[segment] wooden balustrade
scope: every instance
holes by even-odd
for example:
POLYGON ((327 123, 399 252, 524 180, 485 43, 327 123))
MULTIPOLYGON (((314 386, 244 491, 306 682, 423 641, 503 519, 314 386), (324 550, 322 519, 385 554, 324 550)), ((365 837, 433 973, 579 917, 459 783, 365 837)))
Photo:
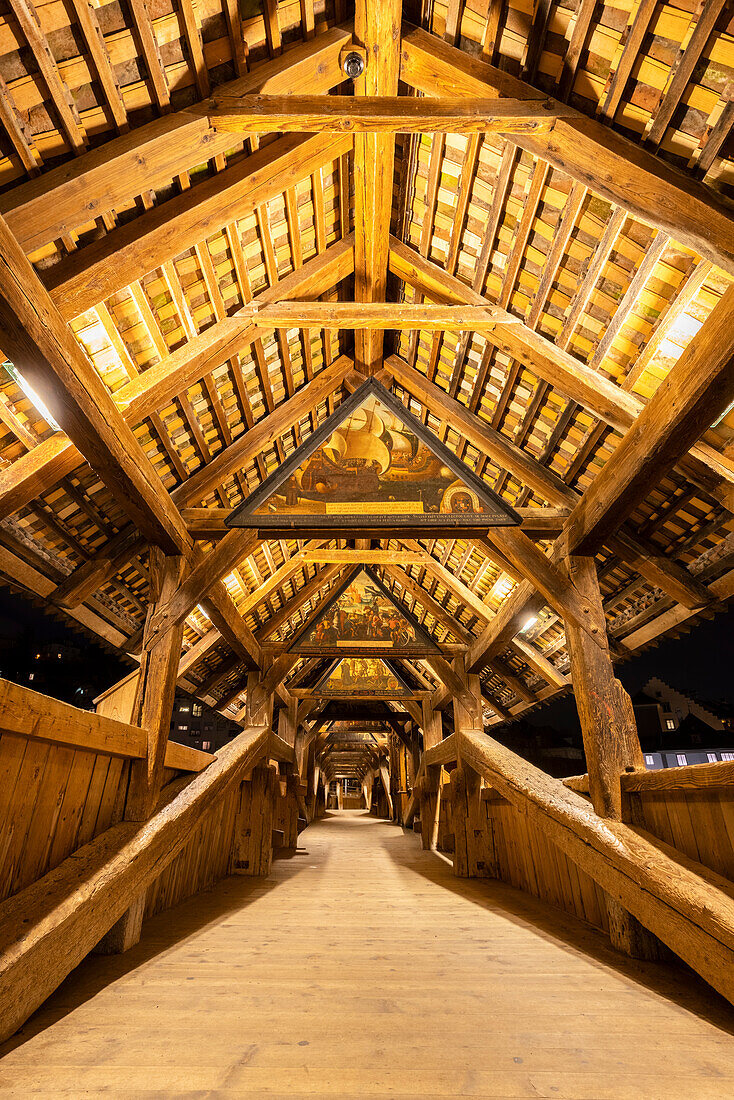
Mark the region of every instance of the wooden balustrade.
MULTIPOLYGON (((718 761, 649 771, 638 770, 621 774, 621 785, 623 793, 640 792, 686 790, 710 790, 734 787, 734 761, 718 761)), ((588 794, 589 788, 588 774, 565 778, 563 782, 565 786, 579 793, 588 794)))
POLYGON ((131 904, 180 852, 198 826, 267 749, 269 729, 256 726, 245 730, 219 752, 210 767, 192 779, 181 779, 165 788, 156 812, 144 824, 131 821, 117 823, 77 851, 48 874, 0 905, 0 1041, 10 1036, 108 932, 131 904))
MULTIPOLYGON (((147 740, 145 730, 138 726, 80 709, 9 681, 0 679, 0 735, 8 734, 68 748, 127 759, 143 759, 146 754, 147 740)), ((214 755, 170 741, 166 747, 165 768, 193 772, 200 772, 213 761, 214 755)))
POLYGON ((583 798, 486 735, 470 731, 457 734, 460 757, 544 833, 545 837, 605 891, 728 999, 734 1002, 734 887, 731 882, 644 831, 621 822, 600 818, 583 798))

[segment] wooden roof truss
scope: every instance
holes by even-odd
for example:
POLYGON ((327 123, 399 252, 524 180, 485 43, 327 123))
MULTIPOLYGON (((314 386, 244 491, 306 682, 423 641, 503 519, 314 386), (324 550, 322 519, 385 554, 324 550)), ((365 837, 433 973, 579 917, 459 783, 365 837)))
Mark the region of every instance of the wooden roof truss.
MULTIPOLYGON (((417 688, 394 732, 425 751, 412 802, 417 805, 434 765, 457 759, 547 819, 584 831, 604 877, 610 837, 579 820, 580 811, 477 735, 574 686, 586 739, 589 793, 598 816, 621 822, 621 773, 640 764, 613 662, 712 613, 734 595, 734 221, 730 207, 731 33, 727 4, 706 0, 690 17, 631 3, 626 26, 609 28, 596 4, 538 4, 531 18, 508 2, 490 4, 485 15, 461 0, 432 4, 334 0, 266 1, 250 16, 229 0, 177 4, 153 19, 145 6, 39 5, 12 0, 0 26, 0 349, 13 370, 0 368, 0 579, 60 611, 139 665, 124 734, 135 742, 128 821, 155 820, 167 756, 162 734, 176 681, 246 727, 246 741, 208 766, 183 812, 197 821, 205 798, 264 753, 297 770, 305 767, 323 705, 300 686, 311 671, 289 648, 355 566, 366 562, 436 644, 439 653, 407 664, 417 688), (377 379, 521 518, 517 528, 443 532, 228 530, 226 520, 369 376, 377 379), (347 82, 343 62, 350 51, 364 59, 364 74, 347 82), (441 742, 441 710, 453 715, 453 749, 441 742), (274 705, 279 710, 277 742, 268 739, 274 705), (611 701, 608 715, 594 709, 600 694, 611 701)), ((606 885, 638 916, 645 906, 616 864, 606 885)), ((367 759, 361 748, 349 766, 380 775, 390 802, 384 753, 367 759)), ((645 925, 662 935, 666 924, 657 909, 645 925)), ((683 940, 672 947, 697 966, 683 940)))

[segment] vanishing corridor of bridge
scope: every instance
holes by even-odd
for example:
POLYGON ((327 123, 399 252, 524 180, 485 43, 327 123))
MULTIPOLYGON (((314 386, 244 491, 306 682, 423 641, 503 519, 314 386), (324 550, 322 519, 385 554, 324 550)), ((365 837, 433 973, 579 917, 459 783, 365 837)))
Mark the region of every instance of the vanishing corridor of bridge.
POLYGON ((632 707, 613 666, 723 609, 734 593, 734 229, 731 206, 734 57, 730 5, 542 0, 533 4, 379 0, 168 0, 160 5, 8 0, 0 39, 0 582, 121 655, 131 670, 87 711, 0 680, 0 1040, 8 1042, 0 1085, 16 1092, 67 1090, 102 1091, 209 1091, 596 1096, 731 1095, 727 1051, 734 987, 734 761, 647 772, 632 707), (513 721, 564 691, 575 696, 587 772, 558 780, 513 752, 513 721), (177 687, 227 716, 241 731, 215 754, 168 740, 177 687), (213 1053, 196 1044, 193 1012, 196 962, 213 1053), (162 1025, 138 974, 148 978, 167 1006, 162 1025), (376 1066, 370 1005, 385 1018, 376 1066), (111 1040, 124 1021, 134 1039, 128 1052, 111 1040), (334 1045, 344 1005, 344 1050, 334 1045))

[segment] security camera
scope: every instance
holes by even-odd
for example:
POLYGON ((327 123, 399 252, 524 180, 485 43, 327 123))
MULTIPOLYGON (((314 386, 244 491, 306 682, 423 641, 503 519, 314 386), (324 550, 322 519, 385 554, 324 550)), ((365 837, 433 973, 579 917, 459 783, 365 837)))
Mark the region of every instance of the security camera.
POLYGON ((357 79, 364 72, 365 64, 363 57, 355 51, 351 51, 344 56, 343 69, 346 76, 353 80, 357 79))

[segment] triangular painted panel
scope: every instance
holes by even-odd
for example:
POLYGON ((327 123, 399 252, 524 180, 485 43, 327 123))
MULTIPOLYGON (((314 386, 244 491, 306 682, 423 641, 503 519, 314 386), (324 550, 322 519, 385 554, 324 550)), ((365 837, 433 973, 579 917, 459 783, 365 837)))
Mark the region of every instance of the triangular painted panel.
POLYGON ((366 651, 375 655, 412 656, 423 656, 440 652, 439 648, 425 632, 415 618, 397 604, 391 594, 371 569, 365 567, 350 575, 336 590, 324 606, 321 612, 294 640, 289 647, 290 652, 305 655, 324 656, 366 651))
POLYGON ((315 694, 326 697, 341 698, 353 696, 395 697, 412 696, 411 690, 399 675, 390 662, 378 657, 344 657, 334 662, 313 690, 315 694))
POLYGON ((456 528, 516 525, 521 521, 515 512, 377 381, 370 378, 274 473, 238 507, 226 523, 232 527, 339 529, 343 528, 456 528))

